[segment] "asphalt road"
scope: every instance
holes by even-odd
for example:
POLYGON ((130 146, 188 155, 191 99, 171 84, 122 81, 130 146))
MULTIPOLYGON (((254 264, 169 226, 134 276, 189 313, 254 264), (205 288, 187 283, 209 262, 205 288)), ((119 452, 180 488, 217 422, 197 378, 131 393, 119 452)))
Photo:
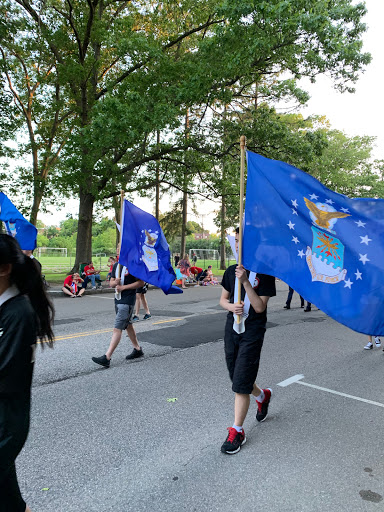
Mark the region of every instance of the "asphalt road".
POLYGON ((384 460, 382 447, 384 410, 383 366, 384 354, 381 350, 363 351, 366 338, 338 324, 316 309, 304 314, 296 294, 290 311, 283 310, 288 287, 279 281, 277 297, 271 300, 268 309, 269 327, 266 334, 258 380, 261 386, 273 387, 274 395, 268 419, 259 425, 255 420, 256 405, 252 403, 245 425, 247 441, 238 455, 227 456, 220 453, 220 447, 233 420, 233 398, 223 356, 223 328, 226 314, 218 307, 220 287, 190 288, 181 296, 166 296, 156 289, 147 293, 153 318, 135 324, 145 355, 143 359, 127 362, 125 356, 131 349, 129 340, 125 336, 116 351, 109 369, 98 368, 91 360, 92 355, 103 355, 109 343, 114 319, 113 296, 109 294, 87 296, 82 299, 56 298, 56 348, 38 351, 33 390, 32 424, 29 438, 17 464, 22 491, 33 512, 111 511, 118 512, 206 512, 210 511, 231 512, 325 512, 384 511, 384 460))

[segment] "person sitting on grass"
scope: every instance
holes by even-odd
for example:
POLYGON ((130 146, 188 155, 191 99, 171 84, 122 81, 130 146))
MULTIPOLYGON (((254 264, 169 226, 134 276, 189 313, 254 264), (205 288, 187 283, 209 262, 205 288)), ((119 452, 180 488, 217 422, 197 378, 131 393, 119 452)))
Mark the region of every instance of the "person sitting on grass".
POLYGON ((73 298, 78 297, 82 297, 85 291, 85 288, 79 286, 80 283, 83 283, 83 280, 78 273, 70 273, 64 281, 63 285, 62 290, 65 294, 73 298))

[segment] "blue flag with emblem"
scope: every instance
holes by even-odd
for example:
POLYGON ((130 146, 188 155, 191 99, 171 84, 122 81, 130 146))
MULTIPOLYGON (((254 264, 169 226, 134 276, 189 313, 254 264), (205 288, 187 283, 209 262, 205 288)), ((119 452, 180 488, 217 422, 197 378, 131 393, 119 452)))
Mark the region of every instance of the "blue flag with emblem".
POLYGON ((162 289, 165 294, 182 293, 182 290, 172 284, 176 276, 170 261, 171 256, 167 242, 159 223, 155 217, 135 206, 127 200, 124 200, 123 217, 121 225, 122 233, 121 235, 122 239, 120 251, 119 263, 127 268, 130 274, 144 281, 162 289))
POLYGON ((7 233, 16 238, 22 250, 34 250, 36 247, 37 233, 37 229, 34 225, 27 221, 10 200, 4 193, 0 192, 0 219, 4 224, 7 233))
POLYGON ((247 156, 248 167, 243 247, 243 263, 245 268, 280 278, 306 299, 337 321, 356 331, 370 335, 384 335, 384 199, 350 198, 332 191, 308 174, 284 162, 271 160, 248 151, 247 156))

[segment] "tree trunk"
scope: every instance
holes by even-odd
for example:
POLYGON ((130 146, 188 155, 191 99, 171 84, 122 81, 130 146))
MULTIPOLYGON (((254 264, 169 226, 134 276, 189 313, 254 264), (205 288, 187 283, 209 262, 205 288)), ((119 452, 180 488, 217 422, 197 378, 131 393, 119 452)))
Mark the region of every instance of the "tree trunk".
MULTIPOLYGON (((181 234, 180 253, 180 257, 184 258, 186 247, 186 227, 187 221, 188 199, 187 189, 188 185, 188 172, 185 166, 183 173, 183 190, 182 213, 182 225, 181 234)), ((186 112, 185 123, 185 138, 187 142, 189 135, 189 108, 186 112)))
POLYGON ((31 212, 30 217, 30 223, 36 226, 37 218, 40 207, 41 202, 43 197, 45 188, 45 184, 35 179, 34 186, 33 203, 31 212))
POLYGON ((221 204, 220 227, 220 270, 224 270, 227 268, 226 265, 225 256, 226 246, 225 242, 226 238, 226 231, 225 227, 226 223, 225 221, 226 217, 226 207, 225 198, 226 197, 222 196, 221 200, 221 204))
POLYGON ((78 271, 80 264, 91 261, 92 259, 92 224, 93 208, 95 200, 94 196, 90 193, 89 193, 87 188, 81 187, 79 194, 80 203, 79 208, 78 230, 76 244, 76 259, 72 271, 78 271))
POLYGON ((184 187, 182 207, 182 226, 181 231, 180 254, 180 258, 184 258, 185 253, 186 249, 186 229, 187 219, 188 199, 188 195, 186 190, 187 182, 187 172, 185 169, 184 174, 184 187))
MULTIPOLYGON (((157 220, 159 220, 160 208, 159 204, 160 200, 160 179, 159 166, 159 162, 157 159, 156 166, 156 195, 155 212, 155 216, 157 220)), ((157 130, 157 146, 159 149, 160 139, 160 132, 161 131, 157 130)))

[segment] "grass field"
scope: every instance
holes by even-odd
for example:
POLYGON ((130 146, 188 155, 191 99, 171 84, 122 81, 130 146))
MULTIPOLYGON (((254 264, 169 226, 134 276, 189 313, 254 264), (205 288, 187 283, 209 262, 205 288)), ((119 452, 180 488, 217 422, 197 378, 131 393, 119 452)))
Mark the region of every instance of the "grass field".
MULTIPOLYGON (((39 260, 42 265, 42 271, 45 276, 48 283, 53 284, 62 284, 65 278, 71 270, 74 263, 74 258, 72 257, 49 256, 45 257, 43 255, 39 260)), ((108 261, 108 256, 104 257, 94 257, 93 262, 96 270, 101 269, 101 278, 104 280, 109 270, 108 261)), ((220 262, 215 260, 197 260, 196 266, 206 269, 208 265, 212 265, 213 272, 215 276, 221 276, 224 271, 219 269, 220 262)), ((235 264, 235 260, 229 260, 229 265, 235 264)), ((226 264, 228 265, 228 260, 226 260, 226 264)))

